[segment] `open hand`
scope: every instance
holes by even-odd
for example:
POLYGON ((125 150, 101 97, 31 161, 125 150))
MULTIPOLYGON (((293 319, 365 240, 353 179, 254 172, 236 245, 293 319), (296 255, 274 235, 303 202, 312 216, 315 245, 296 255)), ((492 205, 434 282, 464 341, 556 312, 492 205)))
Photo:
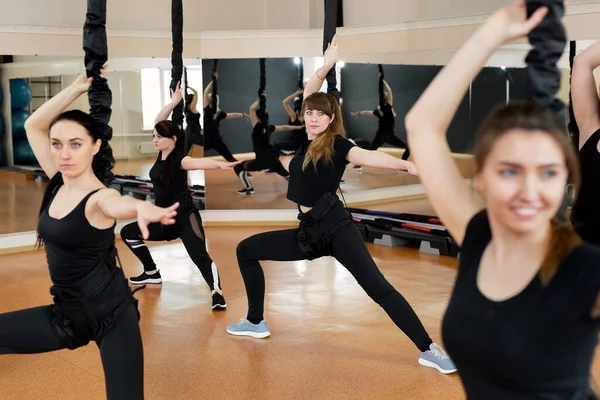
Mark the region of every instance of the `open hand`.
MULTIPOLYGON (((92 77, 87 78, 87 73, 84 72, 83 74, 79 75, 76 79, 71 85, 73 89, 82 94, 88 91, 92 83, 93 79, 92 77)), ((104 79, 104 73, 108 66, 106 63, 100 70, 100 76, 104 79)))
POLYGON ((327 49, 325 50, 324 57, 324 64, 328 65, 332 65, 336 63, 338 59, 339 56, 338 51, 337 39, 335 34, 331 41, 328 45, 327 49))
POLYGON ((219 162, 218 165, 220 169, 225 170, 229 170, 233 169, 233 167, 243 162, 243 160, 239 160, 235 162, 219 162))
POLYGON ((544 6, 539 8, 533 13, 529 19, 527 17, 526 0, 517 0, 492 14, 486 22, 486 25, 502 36, 502 41, 507 42, 525 36, 542 21, 548 12, 548 8, 544 6))
POLYGON ((408 161, 406 166, 407 172, 411 175, 418 176, 418 171, 416 165, 412 162, 408 161))
POLYGON ((176 90, 174 92, 171 88, 171 100, 173 104, 178 104, 182 101, 183 97, 183 94, 181 86, 181 82, 178 82, 176 86, 176 90))
POLYGON ((175 223, 176 210, 179 206, 178 202, 167 208, 158 207, 151 203, 146 201, 139 203, 137 210, 137 215, 138 225, 144 239, 148 239, 149 234, 148 225, 153 222, 158 222, 164 225, 171 225, 175 223))

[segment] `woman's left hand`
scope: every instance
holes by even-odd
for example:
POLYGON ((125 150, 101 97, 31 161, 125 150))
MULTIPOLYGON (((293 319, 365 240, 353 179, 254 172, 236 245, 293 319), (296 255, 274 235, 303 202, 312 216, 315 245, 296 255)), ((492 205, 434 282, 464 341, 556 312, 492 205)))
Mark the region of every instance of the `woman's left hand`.
POLYGON ((219 166, 220 169, 225 170, 229 170, 233 169, 233 167, 243 162, 243 160, 239 160, 235 162, 219 162, 218 166, 219 166))

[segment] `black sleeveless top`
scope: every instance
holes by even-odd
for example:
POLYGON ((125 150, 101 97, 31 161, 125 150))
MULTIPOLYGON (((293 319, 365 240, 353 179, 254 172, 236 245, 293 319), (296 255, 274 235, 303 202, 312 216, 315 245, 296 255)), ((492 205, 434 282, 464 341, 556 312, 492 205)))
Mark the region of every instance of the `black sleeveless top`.
POLYGON ((579 151, 579 159, 581 171, 581 186, 575 203, 572 209, 572 221, 575 228, 583 240, 587 241, 596 245, 600 245, 600 211, 600 154, 596 148, 600 139, 600 129, 591 135, 579 151))
POLYGON ((293 144, 296 148, 300 148, 306 140, 307 136, 305 128, 302 122, 299 117, 295 117, 297 118, 292 122, 290 117, 288 124, 293 126, 297 126, 300 128, 295 130, 291 131, 293 144))
POLYGON ((187 108, 185 115, 186 120, 188 129, 191 129, 197 132, 201 130, 200 121, 200 115, 199 113, 195 113, 188 109, 187 108))
POLYGON ((227 118, 227 113, 219 110, 215 116, 216 110, 209 106, 205 106, 204 109, 204 115, 203 119, 204 127, 204 133, 206 137, 214 137, 220 135, 220 122, 227 118))
POLYGON ((309 146, 312 142, 306 137, 304 144, 296 153, 290 162, 289 167, 290 176, 287 194, 288 199, 302 206, 311 207, 326 193, 335 193, 338 188, 346 167, 349 162, 346 159, 348 152, 356 145, 342 136, 336 134, 334 144, 334 152, 332 164, 327 164, 322 160, 318 161, 316 170, 311 161, 303 171, 302 166, 309 146))
POLYGON ((588 399, 591 392, 589 382, 591 364, 598 338, 599 321, 591 319, 590 314, 600 289, 600 249, 586 243, 576 248, 562 260, 555 275, 547 286, 543 286, 537 275, 522 292, 507 300, 497 302, 487 299, 477 288, 477 276, 482 255, 491 238, 489 221, 485 210, 474 216, 468 225, 461 251, 458 274, 448 307, 442 322, 443 343, 456 366, 469 399, 503 400, 508 399, 588 399))
POLYGON ((374 109, 373 114, 378 118, 379 128, 382 132, 383 131, 393 132, 395 128, 395 112, 390 104, 386 103, 381 109, 374 109))
POLYGON ((162 178, 162 173, 166 160, 162 160, 162 152, 159 152, 155 163, 149 173, 152 184, 155 197, 155 205, 162 207, 168 207, 172 205, 176 202, 180 203, 177 213, 176 219, 183 217, 192 204, 191 194, 188 183, 188 175, 186 170, 181 167, 181 160, 187 156, 182 150, 178 152, 174 151, 168 156, 173 159, 173 166, 169 176, 169 183, 162 178))
POLYGON ((274 149, 271 143, 271 138, 272 134, 275 130, 275 125, 269 125, 265 128, 262 123, 258 122, 254 127, 251 136, 253 145, 253 149, 255 153, 257 158, 258 158, 269 150, 274 149))
POLYGON ((85 207, 88 200, 98 189, 89 193, 82 200, 71 212, 61 219, 56 219, 50 216, 48 210, 54 199, 55 193, 49 203, 40 216, 38 224, 39 234, 44 243, 51 280, 56 284, 68 285, 77 282, 93 270, 112 247, 115 241, 114 226, 106 229, 97 229, 90 224, 85 215, 85 207))

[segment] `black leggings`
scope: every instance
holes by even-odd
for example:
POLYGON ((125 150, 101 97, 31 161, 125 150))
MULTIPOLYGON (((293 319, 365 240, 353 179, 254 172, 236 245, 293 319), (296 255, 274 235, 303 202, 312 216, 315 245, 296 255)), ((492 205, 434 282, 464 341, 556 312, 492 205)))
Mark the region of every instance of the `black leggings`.
MULTIPOLYGON (((111 330, 96 343, 99 348, 105 376, 106 395, 108 400, 135 400, 144 398, 144 386, 143 382, 144 374, 142 338, 139 327, 138 313, 136 308, 132 303, 121 315, 111 330)), ((0 354, 30 354, 50 352, 67 348, 65 342, 61 341, 52 322, 52 316, 51 305, 32 308, 0 314, 0 354)))
POLYGON ((406 143, 396 136, 395 136, 393 132, 388 132, 380 130, 377 130, 375 137, 370 145, 369 150, 377 150, 382 144, 386 142, 394 146, 407 149, 406 150, 401 157, 404 161, 408 159, 410 155, 410 150, 407 143, 406 143))
POLYGON ((224 142, 222 138, 219 134, 212 134, 209 136, 206 135, 207 131, 205 131, 204 144, 204 149, 205 151, 213 149, 219 154, 223 157, 229 162, 236 162, 237 160, 232 154, 224 142))
MULTIPOLYGON (((205 239, 205 234, 199 212, 195 209, 175 225, 165 226, 159 223, 152 223, 148 225, 149 233, 148 241, 171 241, 180 237, 191 259, 195 263, 211 290, 220 290, 220 277, 216 266, 207 251, 205 239)), ((121 229, 121 238, 142 263, 145 271, 151 271, 156 269, 156 265, 144 241, 138 226, 137 222, 132 222, 121 229)))
MULTIPOLYGON (((331 246, 333 256, 352 274, 359 284, 372 299, 381 306, 394 322, 415 344, 422 351, 428 350, 432 341, 413 309, 400 293, 389 283, 380 271, 371 256, 357 227, 353 224, 349 224, 342 227, 333 234, 331 246)), ((238 244, 237 249, 238 262, 247 292, 249 308, 247 319, 254 324, 263 321, 265 288, 264 274, 260 264, 259 260, 286 261, 294 261, 306 259, 297 244, 296 228, 262 233, 248 237, 238 244)))

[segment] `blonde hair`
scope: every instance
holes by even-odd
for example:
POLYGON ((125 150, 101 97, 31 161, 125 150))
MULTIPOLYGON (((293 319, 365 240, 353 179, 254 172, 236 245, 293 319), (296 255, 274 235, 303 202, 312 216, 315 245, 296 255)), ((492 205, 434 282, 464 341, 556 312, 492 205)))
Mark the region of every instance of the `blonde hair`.
POLYGON ((310 145, 305 156, 303 164, 303 170, 310 162, 316 168, 318 162, 323 159, 326 164, 331 164, 333 159, 335 136, 344 136, 344 130, 342 117, 338 102, 333 95, 321 92, 315 92, 304 99, 302 107, 302 116, 308 110, 317 110, 322 112, 331 118, 335 116, 333 120, 324 132, 319 135, 310 145))

